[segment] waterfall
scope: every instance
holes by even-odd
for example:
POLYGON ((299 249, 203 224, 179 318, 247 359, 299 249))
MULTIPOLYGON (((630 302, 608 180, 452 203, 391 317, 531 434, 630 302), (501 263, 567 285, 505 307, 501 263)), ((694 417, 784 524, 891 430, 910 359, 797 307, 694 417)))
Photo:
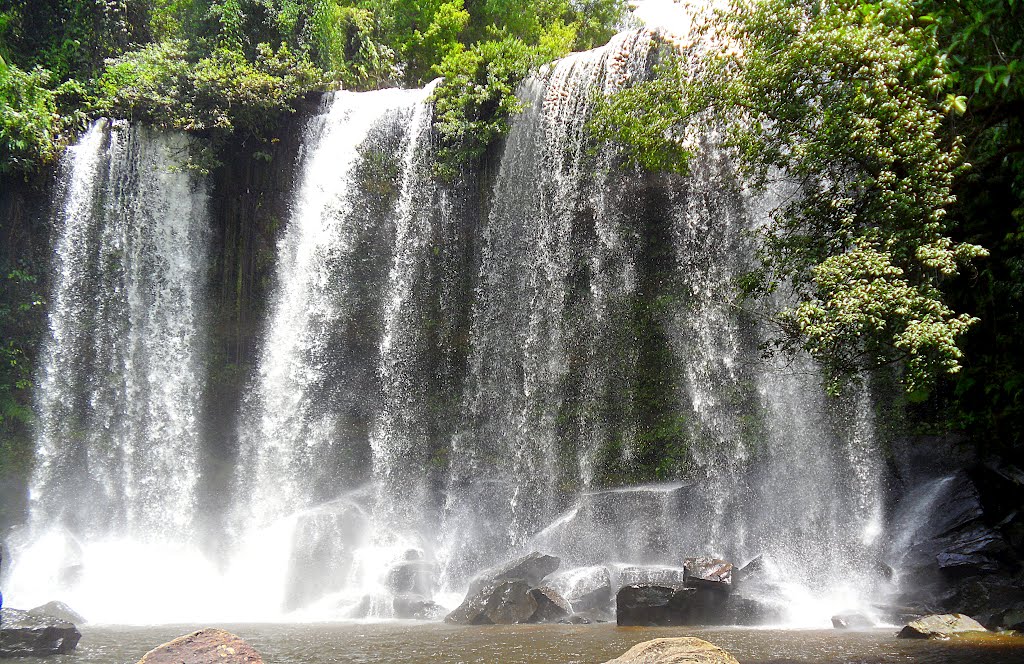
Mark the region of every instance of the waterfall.
POLYGON ((760 316, 733 301, 734 281, 754 266, 756 230, 794 189, 784 181, 761 194, 747 190, 714 126, 704 126, 689 176, 644 174, 623 168, 614 147, 595 145, 586 127, 597 94, 609 94, 646 77, 667 42, 648 30, 617 34, 606 46, 555 61, 524 81, 518 92, 524 107, 480 171, 451 184, 434 178, 433 89, 330 93, 306 125, 293 200, 276 245, 274 277, 258 354, 237 413, 204 413, 201 398, 207 370, 205 283, 210 224, 205 181, 177 167, 189 141, 119 123, 97 122, 67 154, 57 223, 48 339, 40 372, 37 470, 32 485, 32 517, 9 593, 29 604, 59 598, 101 621, 308 620, 439 616, 481 570, 534 548, 560 556, 569 586, 596 569, 614 579, 674 578, 685 556, 719 555, 740 564, 763 555, 768 572, 765 590, 785 600, 792 624, 815 625, 872 597, 883 526, 881 472, 871 385, 854 386, 838 398, 827 397, 818 370, 806 357, 784 365, 760 356, 770 332, 760 316), (225 495, 205 496, 225 514, 202 515, 217 541, 199 541, 197 500, 207 447, 237 461, 225 495), (202 423, 215 418, 236 422, 237 440, 206 440, 202 423), (137 610, 142 593, 165 598, 159 607, 137 610))
POLYGON ((389 566, 424 548, 420 509, 426 498, 424 429, 416 365, 427 351, 422 333, 424 306, 415 291, 432 233, 430 211, 435 203, 429 140, 431 121, 428 89, 335 94, 307 133, 303 177, 288 227, 280 243, 276 291, 253 395, 243 414, 241 459, 237 487, 241 500, 238 529, 249 541, 236 566, 270 554, 282 574, 267 581, 285 607, 297 608, 319 600, 331 615, 358 617, 367 614, 388 617, 390 596, 384 589, 389 566), (285 529, 275 545, 266 546, 266 533, 285 529))
MULTIPOLYGON (((192 544, 196 525, 197 486, 200 475, 200 397, 204 383, 205 276, 210 231, 205 183, 182 169, 189 145, 183 136, 157 133, 119 122, 99 120, 67 152, 60 182, 49 303, 49 330, 38 375, 36 443, 37 461, 30 492, 31 521, 19 539, 32 548, 18 557, 10 594, 47 602, 71 579, 84 586, 112 581, 103 574, 121 574, 126 583, 151 583, 132 577, 140 562, 119 567, 131 554, 126 546, 114 553, 112 541, 130 541, 159 550, 192 544), (97 556, 108 556, 100 570, 86 563, 97 556)), ((78 603, 85 611, 104 601, 100 595, 117 593, 105 589, 78 603)))

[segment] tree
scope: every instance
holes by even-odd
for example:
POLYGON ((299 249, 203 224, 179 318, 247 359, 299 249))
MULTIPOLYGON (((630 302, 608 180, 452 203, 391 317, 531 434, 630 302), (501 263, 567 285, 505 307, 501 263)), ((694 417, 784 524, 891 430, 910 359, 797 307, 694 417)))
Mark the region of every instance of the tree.
POLYGON ((705 54, 690 50, 665 72, 680 97, 666 96, 663 82, 641 83, 604 106, 594 121, 598 136, 621 143, 636 162, 686 162, 687 154, 682 139, 688 127, 709 117, 725 126, 727 141, 754 182, 763 185, 778 171, 797 186, 801 194, 777 210, 762 236, 761 268, 741 283, 744 295, 766 295, 785 285, 794 303, 776 314, 780 347, 805 350, 818 360, 835 389, 849 376, 894 363, 905 368, 904 383, 910 393, 927 389, 939 375, 960 371, 961 338, 977 319, 950 309, 942 290, 966 263, 987 253, 980 245, 951 240, 945 214, 955 199, 951 188, 962 166, 960 142, 943 131, 949 116, 958 110, 957 96, 948 97, 951 75, 933 32, 925 28, 908 0, 818 2, 778 0, 738 0, 701 29, 731 45, 705 54), (645 97, 656 101, 649 114, 673 117, 672 127, 651 124, 620 131, 618 118, 645 97), (652 160, 644 151, 662 155, 652 160))

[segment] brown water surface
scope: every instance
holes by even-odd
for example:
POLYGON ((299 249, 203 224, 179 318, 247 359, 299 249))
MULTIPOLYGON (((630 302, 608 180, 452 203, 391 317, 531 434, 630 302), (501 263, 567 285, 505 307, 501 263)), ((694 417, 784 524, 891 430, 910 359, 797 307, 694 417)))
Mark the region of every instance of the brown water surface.
MULTIPOLYGON (((660 637, 697 636, 725 648, 744 664, 799 663, 880 664, 914 662, 941 664, 1024 664, 1024 638, 997 636, 941 642, 895 639, 895 628, 863 631, 750 629, 746 628, 620 628, 614 625, 532 625, 465 627, 431 623, 328 624, 273 624, 219 625, 247 640, 263 654, 266 664, 380 663, 397 662, 444 664, 595 664, 614 658, 638 642, 660 637)), ((77 653, 43 660, 23 659, 19 662, 57 664, 135 664, 150 648, 197 629, 195 625, 143 627, 85 627, 77 653)))

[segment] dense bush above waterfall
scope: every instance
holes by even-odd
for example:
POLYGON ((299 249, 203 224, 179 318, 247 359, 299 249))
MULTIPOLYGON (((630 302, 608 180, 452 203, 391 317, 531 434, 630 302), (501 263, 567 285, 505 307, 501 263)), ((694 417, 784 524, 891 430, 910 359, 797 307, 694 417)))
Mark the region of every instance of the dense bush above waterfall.
POLYGON ((442 137, 451 149, 441 155, 451 161, 477 155, 488 142, 505 131, 507 116, 516 110, 515 88, 531 68, 574 50, 594 47, 610 38, 623 13, 623 0, 536 0, 527 3, 393 0, 135 0, 84 4, 67 0, 15 1, 0 13, 0 106, 0 170, 28 172, 52 160, 74 130, 82 128, 82 114, 122 117, 219 138, 236 131, 245 139, 271 140, 275 124, 305 93, 335 87, 371 89, 399 84, 419 86, 441 73, 449 78, 437 94, 445 110, 439 124, 442 137))

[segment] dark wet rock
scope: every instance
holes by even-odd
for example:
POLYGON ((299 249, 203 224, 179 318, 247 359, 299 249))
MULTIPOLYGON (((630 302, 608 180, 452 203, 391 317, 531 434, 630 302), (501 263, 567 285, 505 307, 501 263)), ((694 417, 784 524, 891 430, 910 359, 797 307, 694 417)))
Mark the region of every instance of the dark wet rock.
POLYGON ((571 605, 574 610, 578 612, 588 611, 594 609, 605 609, 610 608, 614 596, 611 575, 607 567, 596 566, 592 567, 572 569, 558 574, 551 578, 547 583, 561 594, 571 605))
POLYGON ((475 594, 485 586, 504 581, 523 580, 531 587, 537 587, 545 577, 557 570, 560 565, 560 558, 537 552, 533 552, 525 556, 518 558, 507 563, 487 570, 480 574, 470 583, 469 595, 475 594))
POLYGON ((699 587, 671 586, 647 584, 635 584, 622 587, 617 593, 616 620, 620 626, 641 626, 719 625, 729 623, 727 600, 728 594, 699 587))
POLYGON ((410 593, 403 593, 395 596, 392 601, 393 605, 394 617, 400 619, 433 620, 441 618, 445 613, 445 609, 433 601, 424 596, 410 593))
POLYGON ((943 614, 941 615, 930 615, 909 623, 896 635, 900 638, 916 638, 943 639, 958 634, 973 632, 987 632, 986 628, 972 618, 962 614, 943 614))
POLYGON ((941 601, 941 606, 949 612, 957 612, 977 616, 989 616, 1010 607, 1024 603, 1024 590, 1019 585, 1019 581, 999 575, 982 576, 959 580, 952 587, 953 593, 941 601))
POLYGON ((46 616, 54 618, 77 625, 81 625, 86 624, 87 620, 67 605, 62 602, 56 601, 52 601, 29 610, 28 613, 35 616, 46 616))
POLYGON ((733 564, 723 560, 711 558, 687 558, 684 562, 684 585, 691 587, 700 587, 723 592, 730 592, 733 584, 733 564))
POLYGON ((53 655, 70 653, 75 649, 82 635, 73 623, 48 616, 34 615, 24 611, 4 607, 0 611, 0 657, 44 657, 53 655))
POLYGON ((1020 606, 997 612, 994 614, 988 627, 995 629, 1011 630, 1018 631, 1024 631, 1024 606, 1020 606))
POLYGON ((534 552, 503 565, 486 570, 471 582, 466 598, 461 605, 445 617, 445 622, 456 624, 510 624, 528 622, 537 608, 537 601, 529 594, 531 589, 538 586, 544 578, 556 570, 561 563, 558 557, 534 552))
POLYGON ((692 637, 679 637, 675 638, 661 638, 639 643, 617 658, 605 662, 605 664, 740 664, 732 655, 712 643, 692 637))
POLYGON ((526 581, 518 580, 516 581, 505 581, 498 584, 492 592, 485 606, 484 614, 491 624, 516 624, 529 622, 539 607, 526 581))
POLYGON ((206 628, 170 641, 148 652, 137 664, 264 664, 261 655, 241 638, 222 629, 206 628))
POLYGON ((386 585, 391 591, 397 593, 408 593, 426 596, 432 596, 436 588, 436 581, 438 573, 438 569, 435 563, 422 560, 406 560, 397 564, 388 572, 386 585))
POLYGON ((480 588, 476 593, 469 595, 461 605, 445 617, 445 622, 452 624, 477 625, 496 624, 515 624, 529 622, 538 607, 537 602, 531 594, 529 585, 522 579, 511 581, 500 581, 480 588))
POLYGON ((785 610, 783 604, 756 598, 748 597, 734 591, 728 598, 726 604, 726 623, 747 626, 775 624, 782 622, 785 614, 785 610))
POLYGON ((530 618, 530 622, 539 623, 556 622, 572 614, 572 607, 556 590, 547 586, 530 589, 529 593, 537 604, 537 609, 530 618))
POLYGON ((839 629, 864 629, 874 627, 874 621, 860 613, 850 612, 835 615, 831 617, 831 621, 834 628, 839 629))

